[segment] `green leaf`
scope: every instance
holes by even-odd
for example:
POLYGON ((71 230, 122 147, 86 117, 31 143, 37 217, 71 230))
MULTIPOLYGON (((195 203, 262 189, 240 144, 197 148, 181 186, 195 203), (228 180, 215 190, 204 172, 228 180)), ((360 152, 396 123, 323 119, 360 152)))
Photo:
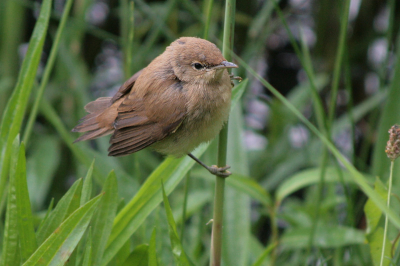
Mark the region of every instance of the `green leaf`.
MULTIPOLYGON (((251 232, 250 211, 251 207, 250 197, 245 193, 229 186, 225 188, 225 194, 223 214, 223 228, 222 237, 223 241, 222 248, 222 260, 228 265, 236 265, 241 266, 248 265, 249 245, 251 232)), ((241 109, 238 104, 232 111, 230 116, 228 128, 228 139, 227 164, 231 166, 231 171, 242 175, 242 177, 249 175, 249 168, 247 154, 242 142, 243 136, 243 118, 241 109)), ((251 181, 246 183, 250 185, 251 181)), ((242 179, 243 183, 246 182, 242 179)))
POLYGON ((124 263, 131 253, 131 239, 128 239, 125 244, 121 247, 117 254, 115 255, 113 259, 109 264, 110 265, 116 265, 120 266, 124 263))
MULTIPOLYGON (((276 198, 277 202, 280 202, 289 195, 307 186, 318 184, 320 181, 320 168, 310 168, 312 169, 307 169, 299 172, 289 178, 282 183, 277 190, 276 194, 276 198)), ((333 167, 327 167, 325 175, 325 183, 336 182, 340 182, 340 177, 338 171, 341 171, 342 176, 345 183, 356 183, 351 173, 345 170, 341 169, 337 169, 333 167)))
POLYGON ((11 97, 8 102, 2 117, 0 127, 0 195, 3 195, 9 168, 9 162, 11 154, 11 149, 12 143, 20 130, 24 115, 31 91, 33 83, 35 79, 47 31, 48 23, 51 11, 51 0, 43 0, 41 10, 30 40, 28 49, 19 74, 16 86, 11 97))
POLYGON ((175 221, 172 212, 167 196, 166 196, 163 184, 162 183, 162 188, 164 204, 165 209, 167 217, 169 227, 168 228, 171 244, 173 254, 175 258, 176 264, 177 265, 192 265, 189 261, 180 241, 176 227, 175 221))
MULTIPOLYGON (((192 215, 201 210, 205 207, 205 205, 212 201, 212 194, 210 190, 208 189, 203 189, 201 190, 190 190, 190 192, 188 195, 187 203, 186 218, 187 219, 192 215)), ((183 200, 173 211, 173 213, 175 218, 176 224, 181 224, 182 222, 182 216, 183 200)))
POLYGON ((83 205, 90 200, 92 192, 93 183, 92 179, 93 169, 95 161, 94 159, 92 162, 92 163, 89 168, 86 176, 83 182, 82 192, 80 205, 82 206, 83 205))
POLYGON ((47 223, 46 221, 47 221, 53 209, 54 205, 54 198, 52 198, 50 202, 49 206, 46 212, 45 216, 42 221, 41 221, 39 226, 37 230, 37 232, 41 231, 43 226, 43 225, 47 223))
POLYGON ((375 266, 386 266, 390 265, 391 259, 391 245, 390 240, 386 239, 385 247, 385 251, 383 263, 384 264, 380 265, 383 241, 384 230, 382 227, 378 227, 373 233, 368 235, 367 238, 368 241, 372 259, 375 266))
POLYGON ((107 242, 110 235, 114 219, 116 214, 118 201, 118 195, 117 180, 114 171, 111 171, 106 180, 104 184, 102 192, 103 196, 99 204, 99 207, 96 212, 93 218, 92 224, 93 238, 93 265, 99 265, 102 259, 107 242))
POLYGON ((74 209, 78 201, 79 204, 80 197, 77 196, 80 195, 82 186, 82 179, 78 179, 73 185, 64 196, 60 200, 55 208, 44 222, 40 229, 37 233, 37 240, 40 245, 62 222, 63 222, 74 209))
POLYGON ((16 201, 18 212, 18 221, 19 239, 21 254, 22 262, 24 262, 30 257, 37 247, 37 243, 35 234, 30 202, 26 177, 26 169, 25 150, 24 143, 22 143, 19 150, 18 162, 17 162, 15 179, 16 191, 16 201))
POLYGON ((237 103, 239 101, 243 94, 246 88, 248 83, 248 79, 244 79, 240 84, 235 86, 232 90, 231 103, 231 111, 233 110, 237 103))
POLYGON ((16 198, 17 191, 16 184, 16 177, 18 170, 17 165, 19 157, 19 135, 17 135, 13 141, 11 158, 10 177, 7 199, 7 208, 5 222, 3 245, 2 255, 0 266, 16 265, 20 265, 20 259, 18 245, 19 236, 18 229, 18 210, 16 198))
POLYGON ((46 240, 22 266, 56 265, 62 266, 66 262, 83 235, 93 215, 94 211, 98 204, 99 199, 103 196, 99 195, 87 203, 83 206, 79 208, 66 219, 46 240))
POLYGON ((42 208, 52 184, 54 176, 60 162, 61 157, 60 148, 60 144, 58 137, 50 135, 43 135, 34 139, 31 143, 29 157, 27 160, 27 177, 31 199, 34 210, 38 210, 42 208))
MULTIPOLYGON (((336 248, 345 246, 350 245, 358 244, 362 244, 366 242, 365 233, 361 230, 360 230, 349 227, 334 225, 319 225, 315 233, 313 244, 315 247, 324 248, 336 248)), ((308 244, 309 237, 311 233, 311 228, 300 228, 290 229, 285 232, 281 238, 281 243, 283 248, 288 249, 307 248, 308 244)))
POLYGON ((158 266, 156 251, 156 228, 154 228, 152 233, 149 245, 148 252, 148 266, 158 266))
POLYGON ((150 265, 149 262, 149 245, 145 244, 144 244, 137 246, 132 252, 126 260, 122 266, 146 266, 150 265))
POLYGON ((275 244, 271 244, 267 246, 263 252, 258 258, 252 265, 253 266, 262 266, 267 257, 272 251, 276 246, 275 244))
POLYGON ((236 190, 246 194, 254 199, 258 200, 262 204, 267 207, 271 207, 272 203, 271 197, 269 193, 255 181, 248 176, 236 174, 237 173, 233 173, 227 180, 227 184, 232 187, 236 189, 236 190))
MULTIPOLYGON (((381 218, 382 214, 382 212, 380 208, 370 199, 368 199, 364 207, 364 211, 366 216, 367 224, 367 228, 366 233, 369 234, 373 232, 376 228, 381 218)), ((387 200, 387 193, 388 193, 386 188, 379 178, 376 178, 376 180, 374 186, 374 190, 380 195, 383 200, 387 200)))
POLYGON ((90 228, 89 229, 89 233, 86 241, 86 245, 83 257, 82 266, 92 266, 92 260, 93 256, 92 247, 92 236, 90 228))
MULTIPOLYGON (((235 173, 231 173, 233 174, 226 180, 226 185, 230 186, 236 190, 246 194, 256 200, 257 200, 265 206, 271 206, 272 203, 271 196, 268 192, 255 181, 248 176, 235 173)), ((210 182, 214 182, 215 178, 213 176, 201 174, 197 174, 197 170, 193 172, 193 176, 195 176, 206 180, 210 182)))
MULTIPOLYGON (((187 156, 187 157, 176 159, 169 157, 150 175, 131 201, 127 203, 123 209, 118 213, 114 221, 113 228, 103 259, 102 265, 107 265, 120 249, 143 222, 146 218, 158 205, 162 200, 162 196, 160 183, 162 179, 165 185, 166 193, 169 194, 178 184, 193 165, 195 162, 187 156)), ((207 143, 206 145, 202 145, 194 152, 195 156, 203 153, 207 147, 207 143)))
POLYGON ((32 109, 30 110, 29 117, 24 133, 23 141, 27 144, 31 133, 38 111, 39 106, 43 97, 44 90, 47 86, 55 61, 60 42, 66 23, 68 19, 68 15, 70 11, 72 6, 73 0, 66 0, 63 8, 63 12, 51 49, 42 78, 41 79, 40 85, 34 98, 34 103, 32 109))

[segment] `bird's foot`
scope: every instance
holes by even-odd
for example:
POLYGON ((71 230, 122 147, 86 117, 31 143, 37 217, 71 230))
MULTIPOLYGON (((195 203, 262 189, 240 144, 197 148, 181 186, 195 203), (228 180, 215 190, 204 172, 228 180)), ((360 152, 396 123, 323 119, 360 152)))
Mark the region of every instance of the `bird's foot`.
POLYGON ((226 170, 230 168, 230 166, 220 167, 213 165, 210 167, 205 164, 191 153, 188 153, 189 158, 190 157, 203 167, 208 170, 211 174, 218 176, 225 177, 223 178, 230 177, 228 176, 232 173, 226 170))
POLYGON ((215 166, 217 165, 213 165, 210 167, 205 168, 212 174, 218 176, 224 177, 225 178, 229 177, 232 173, 229 171, 226 170, 230 168, 230 166, 221 167, 215 166))
POLYGON ((230 79, 233 80, 238 80, 240 83, 243 79, 239 76, 235 76, 232 74, 230 74, 230 79))

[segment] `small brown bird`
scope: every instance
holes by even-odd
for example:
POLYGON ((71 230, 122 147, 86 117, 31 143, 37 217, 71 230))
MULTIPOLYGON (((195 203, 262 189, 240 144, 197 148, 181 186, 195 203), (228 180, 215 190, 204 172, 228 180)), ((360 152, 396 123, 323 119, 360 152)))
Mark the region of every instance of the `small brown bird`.
POLYGON ((215 166, 208 167, 189 152, 200 144, 211 140, 217 135, 228 118, 230 107, 232 83, 227 68, 238 68, 236 64, 227 61, 216 46, 210 42, 199 38, 189 37, 183 37, 171 43, 161 55, 156 58, 145 68, 135 74, 122 85, 114 97, 103 97, 87 104, 84 108, 88 113, 72 131, 85 133, 74 142, 94 139, 105 135, 112 134, 110 141, 109 156, 118 156, 127 155, 149 147, 164 155, 172 155, 176 157, 188 155, 214 175, 229 176, 228 166, 219 168, 215 166))

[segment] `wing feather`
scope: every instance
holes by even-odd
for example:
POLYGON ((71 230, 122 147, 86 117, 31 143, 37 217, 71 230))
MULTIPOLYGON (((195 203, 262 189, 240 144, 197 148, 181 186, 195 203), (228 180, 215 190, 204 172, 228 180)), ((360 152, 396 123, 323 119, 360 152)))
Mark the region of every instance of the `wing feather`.
POLYGON ((182 93, 176 91, 172 86, 175 86, 176 80, 167 80, 154 85, 158 85, 157 89, 149 90, 143 97, 139 97, 134 91, 129 94, 118 107, 118 115, 114 123, 114 132, 110 140, 109 156, 117 156, 126 155, 138 151, 147 147, 158 141, 163 139, 170 134, 174 133, 181 124, 186 114, 186 102, 182 93))

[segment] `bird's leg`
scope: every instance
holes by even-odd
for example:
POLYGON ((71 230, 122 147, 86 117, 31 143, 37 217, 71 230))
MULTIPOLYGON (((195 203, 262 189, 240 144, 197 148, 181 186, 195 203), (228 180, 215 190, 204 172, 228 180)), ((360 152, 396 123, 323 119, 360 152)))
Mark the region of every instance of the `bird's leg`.
POLYGON ((220 167, 214 165, 210 167, 206 165, 196 157, 190 153, 187 155, 190 157, 199 164, 206 169, 212 174, 218 176, 227 177, 231 174, 232 173, 226 170, 230 168, 230 166, 220 167))

